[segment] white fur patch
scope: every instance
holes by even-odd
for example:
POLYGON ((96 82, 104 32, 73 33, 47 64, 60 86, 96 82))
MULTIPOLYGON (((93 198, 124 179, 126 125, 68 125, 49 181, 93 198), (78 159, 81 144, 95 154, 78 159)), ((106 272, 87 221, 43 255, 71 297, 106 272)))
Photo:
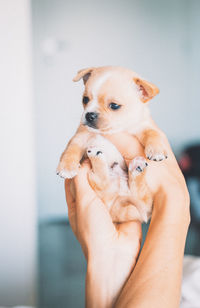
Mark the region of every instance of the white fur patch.
POLYGON ((129 167, 129 172, 131 172, 134 177, 135 177, 141 173, 147 166, 148 165, 146 159, 144 157, 140 156, 136 157, 130 162, 129 167))
POLYGON ((65 169, 61 170, 61 171, 57 173, 60 177, 66 179, 70 179, 76 176, 77 175, 77 171, 72 171, 74 170, 69 171, 65 169))
POLYGON ((118 179, 119 183, 119 188, 118 195, 121 196, 125 196, 129 195, 130 191, 128 185, 128 175, 126 171, 119 166, 119 164, 115 164, 111 170, 111 174, 110 174, 113 180, 114 180, 118 179))
POLYGON ((92 93, 94 100, 98 101, 98 93, 101 87, 107 80, 111 75, 111 72, 107 72, 101 76, 96 82, 93 87, 92 92, 92 93))
POLYGON ((98 102, 97 101, 93 99, 85 109, 84 113, 86 114, 88 112, 96 112, 98 109, 98 102))
POLYGON ((93 100, 89 102, 88 106, 86 107, 84 111, 81 119, 81 123, 84 124, 85 122, 85 116, 87 112, 98 112, 99 105, 98 102, 98 94, 101 87, 108 78, 109 78, 111 74, 112 73, 108 72, 104 74, 94 83, 92 91, 93 100))

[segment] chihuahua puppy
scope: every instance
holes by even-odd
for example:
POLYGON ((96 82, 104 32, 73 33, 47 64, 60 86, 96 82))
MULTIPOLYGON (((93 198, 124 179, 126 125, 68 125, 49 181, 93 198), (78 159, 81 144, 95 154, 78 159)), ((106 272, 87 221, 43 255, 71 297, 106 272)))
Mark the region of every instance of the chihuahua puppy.
POLYGON ((162 133, 155 125, 151 117, 146 103, 160 92, 156 86, 140 77, 135 73, 127 69, 119 67, 107 66, 106 67, 90 68, 80 70, 73 81, 83 80, 85 87, 82 101, 84 109, 80 125, 74 137, 71 139, 61 157, 57 170, 57 174, 64 178, 72 178, 76 175, 82 159, 87 156, 90 160, 92 165, 92 171, 89 176, 90 184, 109 208, 113 221, 118 222, 133 220, 147 221, 151 214, 152 202, 152 195, 145 181, 145 171, 147 163, 144 157, 138 157, 134 158, 127 169, 123 158, 114 145, 101 135, 111 134, 123 131, 136 136, 144 147, 145 154, 147 159, 157 161, 163 160, 167 158, 167 152, 162 139, 162 133))

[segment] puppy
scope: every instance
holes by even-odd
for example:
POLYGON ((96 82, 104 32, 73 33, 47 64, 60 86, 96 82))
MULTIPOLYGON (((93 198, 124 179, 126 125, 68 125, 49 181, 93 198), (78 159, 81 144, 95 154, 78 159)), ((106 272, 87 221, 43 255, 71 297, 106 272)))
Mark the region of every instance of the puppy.
POLYGON ((79 81, 82 77, 85 87, 82 100, 84 109, 80 125, 74 137, 71 139, 62 155, 56 172, 63 178, 73 178, 77 173, 82 158, 87 155, 91 161, 92 167, 92 172, 89 177, 90 183, 106 204, 108 204, 113 221, 118 222, 133 220, 147 221, 150 216, 152 204, 152 195, 145 181, 145 171, 147 164, 146 160, 142 157, 136 158, 129 164, 129 170, 126 170, 125 163, 117 149, 106 139, 102 135, 111 134, 123 131, 136 136, 144 147, 146 157, 150 160, 159 161, 163 160, 167 158, 167 152, 162 139, 162 134, 155 125, 152 120, 146 103, 159 92, 158 88, 153 84, 143 79, 130 70, 119 67, 105 66, 107 67, 89 68, 79 71, 73 81, 79 81))

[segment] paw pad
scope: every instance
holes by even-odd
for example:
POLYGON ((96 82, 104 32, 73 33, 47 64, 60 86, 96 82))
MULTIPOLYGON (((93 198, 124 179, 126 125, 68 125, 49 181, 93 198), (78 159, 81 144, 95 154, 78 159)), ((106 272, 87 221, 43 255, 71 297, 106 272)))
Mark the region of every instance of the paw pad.
POLYGON ((57 169, 56 174, 58 175, 62 178, 66 179, 70 179, 76 176, 77 174, 77 170, 69 170, 63 169, 59 171, 57 169))
POLYGON ((89 158, 92 157, 98 156, 103 154, 103 152, 96 147, 89 147, 87 150, 87 155, 89 158))
POLYGON ((168 158, 167 154, 165 150, 161 148, 156 148, 152 146, 148 146, 145 150, 146 157, 150 160, 155 161, 160 161, 164 160, 168 158))
POLYGON ((144 170, 148 165, 148 164, 145 158, 143 157, 137 156, 139 157, 136 157, 130 162, 129 167, 129 171, 134 174, 138 174, 144 171, 144 170))

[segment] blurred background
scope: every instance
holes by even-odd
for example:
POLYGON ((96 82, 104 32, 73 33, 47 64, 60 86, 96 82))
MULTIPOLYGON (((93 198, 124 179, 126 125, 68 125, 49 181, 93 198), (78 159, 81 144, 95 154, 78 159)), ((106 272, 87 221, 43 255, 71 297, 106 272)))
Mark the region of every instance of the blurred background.
POLYGON ((200 106, 198 99, 200 52, 200 0, 103 0, 99 1, 95 0, 0 0, 0 82, 0 101, 1 107, 0 120, 1 160, 0 187, 1 206, 0 225, 0 306, 26 305, 44 308, 84 307, 84 277, 86 265, 80 248, 73 235, 68 223, 63 181, 54 174, 61 153, 78 126, 82 110, 81 104, 82 82, 75 84, 71 81, 78 70, 89 66, 118 65, 132 69, 160 88, 160 93, 150 104, 151 113, 158 125, 167 135, 186 178, 191 195, 191 207, 192 221, 186 245, 185 254, 200 255, 200 128, 199 120, 200 106))

